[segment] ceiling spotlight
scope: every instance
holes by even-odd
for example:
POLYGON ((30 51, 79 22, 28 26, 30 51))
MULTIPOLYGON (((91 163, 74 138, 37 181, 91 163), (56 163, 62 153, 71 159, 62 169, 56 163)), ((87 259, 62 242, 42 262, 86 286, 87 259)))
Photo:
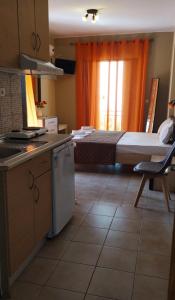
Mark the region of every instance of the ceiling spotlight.
POLYGON ((99 14, 97 14, 96 13, 95 18, 96 21, 99 20, 99 14))
POLYGON ((87 22, 88 17, 88 13, 86 13, 82 18, 83 21, 86 22, 87 22))
POLYGON ((92 20, 91 21, 92 23, 96 23, 96 19, 94 13, 92 16, 92 20))
POLYGON ((96 9, 88 9, 86 13, 82 18, 83 21, 87 21, 89 15, 93 15, 92 16, 91 22, 94 23, 99 19, 98 10, 96 9))

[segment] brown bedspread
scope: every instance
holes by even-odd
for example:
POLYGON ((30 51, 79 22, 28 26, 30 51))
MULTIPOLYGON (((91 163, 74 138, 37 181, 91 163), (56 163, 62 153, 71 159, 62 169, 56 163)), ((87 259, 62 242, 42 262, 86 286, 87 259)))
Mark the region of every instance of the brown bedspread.
POLYGON ((75 163, 80 164, 115 164, 116 160, 116 145, 125 132, 117 131, 96 131, 94 132, 93 132, 89 135, 81 139, 77 140, 75 139, 76 144, 75 151, 75 163))

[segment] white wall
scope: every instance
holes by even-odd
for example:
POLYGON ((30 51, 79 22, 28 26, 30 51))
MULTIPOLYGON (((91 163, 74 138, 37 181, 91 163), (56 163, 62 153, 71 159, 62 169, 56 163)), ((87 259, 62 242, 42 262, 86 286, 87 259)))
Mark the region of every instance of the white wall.
POLYGON ((47 102, 47 104, 43 110, 45 116, 55 116, 56 114, 56 80, 48 77, 42 77, 41 75, 41 100, 46 100, 47 102))

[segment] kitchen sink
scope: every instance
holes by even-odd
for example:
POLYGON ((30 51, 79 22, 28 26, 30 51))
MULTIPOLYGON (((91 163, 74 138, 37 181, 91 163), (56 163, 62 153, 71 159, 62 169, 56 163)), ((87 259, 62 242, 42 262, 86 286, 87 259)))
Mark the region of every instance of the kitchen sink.
POLYGON ((35 141, 28 139, 30 140, 25 139, 27 140, 23 139, 15 139, 5 138, 2 142, 2 144, 7 144, 5 145, 9 144, 14 147, 18 146, 21 147, 25 148, 25 147, 29 145, 34 145, 32 146, 38 147, 43 145, 47 143, 46 141, 35 141))
POLYGON ((0 140, 0 160, 10 158, 15 155, 15 156, 23 153, 30 152, 47 143, 46 141, 36 141, 17 139, 4 139, 0 140))
POLYGON ((0 159, 8 158, 8 157, 18 154, 22 152, 21 149, 14 148, 4 147, 0 147, 0 159))

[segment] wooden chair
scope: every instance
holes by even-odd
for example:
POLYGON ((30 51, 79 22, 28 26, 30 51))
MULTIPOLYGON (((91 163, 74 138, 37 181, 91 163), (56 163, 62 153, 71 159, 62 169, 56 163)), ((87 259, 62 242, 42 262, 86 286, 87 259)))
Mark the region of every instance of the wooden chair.
POLYGON ((169 191, 166 179, 166 176, 172 160, 172 158, 175 153, 175 143, 174 141, 171 148, 163 160, 159 162, 141 162, 136 165, 133 170, 137 173, 142 174, 142 179, 140 185, 140 187, 134 205, 136 208, 140 198, 145 185, 146 180, 151 178, 160 177, 162 188, 164 195, 168 211, 170 210, 169 207, 170 194, 169 191))

